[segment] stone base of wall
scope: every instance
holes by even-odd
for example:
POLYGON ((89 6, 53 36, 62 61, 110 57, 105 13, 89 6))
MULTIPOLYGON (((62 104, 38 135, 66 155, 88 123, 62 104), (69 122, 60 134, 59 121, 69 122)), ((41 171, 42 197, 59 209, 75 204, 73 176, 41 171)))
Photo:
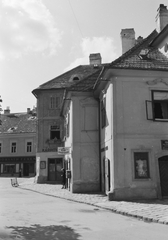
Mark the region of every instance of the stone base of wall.
POLYGON ((99 183, 95 182, 77 182, 79 183, 74 183, 71 185, 72 193, 91 193, 100 192, 100 187, 99 183))
POLYGON ((111 192, 108 192, 108 197, 109 201, 118 200, 139 200, 152 199, 156 199, 158 198, 157 189, 153 188, 121 188, 119 189, 115 189, 111 192))
POLYGON ((35 183, 46 183, 47 181, 47 176, 35 176, 35 183))

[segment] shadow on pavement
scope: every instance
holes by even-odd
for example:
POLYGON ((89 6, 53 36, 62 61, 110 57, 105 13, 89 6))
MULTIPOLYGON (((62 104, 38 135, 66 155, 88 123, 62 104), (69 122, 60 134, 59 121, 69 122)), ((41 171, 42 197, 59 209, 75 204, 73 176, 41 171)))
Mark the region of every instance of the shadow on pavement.
MULTIPOLYGON (((75 240, 79 239, 80 235, 73 230, 72 228, 65 226, 60 225, 58 226, 54 225, 46 226, 42 226, 38 224, 34 224, 36 225, 31 225, 30 227, 20 226, 14 226, 6 227, 11 230, 12 230, 10 237, 10 239, 25 240, 75 240)), ((1 238, 2 237, 0 233, 0 240, 1 238)))

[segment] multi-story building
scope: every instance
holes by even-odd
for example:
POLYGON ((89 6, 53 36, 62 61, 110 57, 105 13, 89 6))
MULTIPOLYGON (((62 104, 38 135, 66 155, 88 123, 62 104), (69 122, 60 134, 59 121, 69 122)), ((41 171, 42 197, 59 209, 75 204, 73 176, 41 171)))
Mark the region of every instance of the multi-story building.
MULTIPOLYGON (((33 94, 37 97, 37 115, 38 119, 37 130, 37 143, 36 166, 36 182, 50 182, 61 183, 61 167, 70 168, 65 158, 64 153, 60 154, 58 148, 66 146, 65 145, 66 129, 64 116, 61 116, 61 108, 64 100, 69 101, 66 97, 66 89, 76 84, 84 79, 89 77, 96 73, 100 73, 99 65, 98 67, 97 62, 100 62, 101 58, 99 55, 90 55, 90 65, 85 65, 79 66, 41 85, 37 89, 33 90, 33 94)), ((76 118, 77 120, 80 114, 78 110, 79 109, 75 109, 76 118)), ((78 172, 79 163, 74 166, 78 172)), ((98 148, 97 149, 97 154, 96 162, 99 157, 98 148)), ((70 147, 72 152, 73 150, 72 145, 68 147, 70 147)), ((77 128, 77 125, 74 127, 77 128)))
POLYGON ((121 35, 123 51, 123 55, 111 63, 101 76, 103 81, 98 85, 95 94, 99 96, 101 104, 100 112, 101 120, 101 161, 102 183, 102 189, 108 194, 110 199, 156 198, 161 197, 168 197, 168 100, 168 12, 167 7, 161 4, 158 10, 156 21, 156 28, 146 39, 139 38, 135 41, 135 33, 133 29, 125 29, 121 31, 121 35))
POLYGON ((91 55, 90 59, 99 56, 94 63, 86 66, 80 66, 42 85, 32 92, 37 97, 38 121, 37 181, 41 182, 49 180, 60 180, 60 170, 64 163, 71 172, 71 177, 68 181, 71 192, 103 191, 108 195, 110 200, 117 199, 126 199, 149 198, 168 197, 168 75, 168 12, 167 7, 161 4, 158 10, 156 20, 156 29, 144 39, 140 37, 136 39, 134 29, 122 29, 121 34, 123 55, 109 64, 101 65, 100 55, 91 55), (71 150, 66 154, 59 155, 58 149, 59 145, 71 150))
POLYGON ((0 177, 8 177, 12 176, 19 177, 30 177, 35 176, 36 152, 36 109, 30 110, 28 107, 27 112, 23 113, 10 113, 10 109, 8 107, 1 116, 0 135, 0 177))

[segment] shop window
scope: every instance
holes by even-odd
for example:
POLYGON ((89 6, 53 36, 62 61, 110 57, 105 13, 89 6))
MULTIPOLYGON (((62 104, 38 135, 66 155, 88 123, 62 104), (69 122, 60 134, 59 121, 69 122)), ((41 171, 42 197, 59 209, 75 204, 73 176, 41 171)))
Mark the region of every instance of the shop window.
POLYGON ((53 109, 60 108, 60 97, 52 97, 54 96, 50 97, 50 109, 53 109))
POLYGON ((50 140, 56 139, 59 140, 60 138, 60 126, 56 125, 55 126, 51 126, 50 129, 50 140))
POLYGON ((150 178, 149 169, 149 152, 134 152, 134 175, 135 179, 148 179, 150 178))
POLYGON ((16 165, 14 164, 4 164, 3 171, 5 173, 12 174, 16 172, 16 165))
POLYGON ((106 99, 104 98, 101 102, 101 125, 103 129, 106 125, 106 99))
POLYGON ((11 145, 11 153, 16 153, 16 142, 12 142, 11 145))
POLYGON ((27 148, 26 146, 27 152, 32 152, 32 142, 28 141, 30 142, 27 142, 27 148))
POLYGON ((29 173, 34 173, 34 163, 29 163, 29 173))
POLYGON ((146 106, 147 118, 148 120, 161 121, 168 121, 168 91, 163 91, 153 90, 152 93, 152 101, 146 101, 146 106))

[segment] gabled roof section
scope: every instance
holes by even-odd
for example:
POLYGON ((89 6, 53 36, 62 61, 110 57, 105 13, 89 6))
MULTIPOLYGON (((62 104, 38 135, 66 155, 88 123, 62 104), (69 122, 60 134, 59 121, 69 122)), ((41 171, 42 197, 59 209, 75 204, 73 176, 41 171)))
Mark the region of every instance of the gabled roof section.
POLYGON ((43 90, 60 89, 64 89, 69 87, 77 83, 75 82, 77 81, 72 81, 72 76, 78 76, 80 81, 99 71, 99 67, 92 65, 81 65, 77 67, 72 69, 73 70, 68 71, 61 75, 41 85, 37 88, 32 91, 33 94, 35 94, 39 91, 43 90))
POLYGON ((168 58, 163 54, 155 47, 151 46, 150 44, 158 35, 157 31, 155 29, 150 35, 132 48, 120 57, 114 61, 110 64, 109 63, 109 68, 131 69, 148 70, 168 70, 168 58))
POLYGON ((33 114, 23 113, 12 113, 7 115, 3 114, 1 115, 2 125, 0 125, 0 134, 4 133, 5 134, 31 133, 36 133, 36 124, 37 120, 36 116, 32 115, 33 114))
POLYGON ((88 92, 93 91, 95 85, 97 81, 97 80, 101 74, 102 70, 103 70, 103 66, 99 66, 98 68, 97 66, 97 71, 94 73, 90 75, 73 85, 68 88, 67 87, 67 91, 73 91, 88 92))

